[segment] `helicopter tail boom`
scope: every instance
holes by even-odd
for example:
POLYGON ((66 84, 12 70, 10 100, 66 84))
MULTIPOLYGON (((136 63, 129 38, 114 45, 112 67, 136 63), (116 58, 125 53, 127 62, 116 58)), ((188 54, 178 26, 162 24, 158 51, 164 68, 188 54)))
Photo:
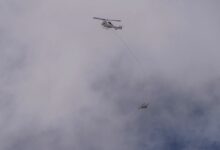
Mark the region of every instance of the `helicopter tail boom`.
POLYGON ((122 30, 122 26, 118 26, 114 27, 115 30, 119 30, 118 29, 122 30))

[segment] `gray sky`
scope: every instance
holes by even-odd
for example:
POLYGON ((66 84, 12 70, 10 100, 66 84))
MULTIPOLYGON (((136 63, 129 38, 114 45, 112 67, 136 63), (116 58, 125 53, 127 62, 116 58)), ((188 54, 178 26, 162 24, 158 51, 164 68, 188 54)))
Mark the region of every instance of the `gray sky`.
POLYGON ((156 150, 160 149, 171 150, 204 150, 208 149, 215 150, 220 149, 219 130, 220 100, 220 51, 220 4, 218 0, 143 0, 133 1, 99 0, 90 1, 82 0, 41 0, 37 1, 25 0, 0 0, 0 7, 0 134, 0 150, 73 150, 156 150), (99 21, 91 19, 95 16, 117 19, 122 19, 123 31, 104 30, 101 26, 99 21), (149 110, 139 112, 138 106, 143 102, 150 102, 149 110), (123 39, 128 47, 119 39, 123 39))

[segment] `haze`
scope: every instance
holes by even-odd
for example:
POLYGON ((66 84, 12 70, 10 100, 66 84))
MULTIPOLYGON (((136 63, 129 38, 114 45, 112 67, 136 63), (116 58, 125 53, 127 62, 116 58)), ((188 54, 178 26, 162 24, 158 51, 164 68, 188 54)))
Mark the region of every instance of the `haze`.
POLYGON ((0 0, 0 7, 0 150, 121 150, 215 150, 220 149, 219 133, 220 129, 220 93, 220 51, 220 3, 216 0, 140 0, 136 1, 98 0, 89 1, 83 0, 40 0, 36 1, 30 0, 0 0), (100 21, 91 19, 95 16, 116 19, 121 19, 123 27, 122 31, 104 30, 100 21), (141 111, 137 108, 144 102, 150 103, 148 109, 141 111), (122 42, 120 38, 126 42, 122 42))

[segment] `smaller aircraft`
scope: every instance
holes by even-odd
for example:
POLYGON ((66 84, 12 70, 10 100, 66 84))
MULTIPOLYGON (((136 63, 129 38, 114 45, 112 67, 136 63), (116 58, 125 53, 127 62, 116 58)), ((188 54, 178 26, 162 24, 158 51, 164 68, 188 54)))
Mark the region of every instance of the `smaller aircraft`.
POLYGON ((93 17, 93 19, 96 19, 104 21, 102 22, 102 26, 106 28, 114 28, 115 30, 122 29, 122 26, 116 26, 111 23, 111 21, 115 21, 119 22, 122 20, 117 20, 107 19, 103 18, 93 17))
POLYGON ((147 109, 149 104, 150 103, 144 103, 141 105, 140 106, 138 109, 147 109))

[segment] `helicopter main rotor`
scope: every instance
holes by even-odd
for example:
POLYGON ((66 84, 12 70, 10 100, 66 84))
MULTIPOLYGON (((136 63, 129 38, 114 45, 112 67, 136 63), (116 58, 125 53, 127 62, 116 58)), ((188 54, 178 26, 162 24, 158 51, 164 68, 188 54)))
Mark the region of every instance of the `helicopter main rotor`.
POLYGON ((112 21, 121 22, 121 20, 108 19, 96 17, 93 17, 93 19, 96 19, 104 21, 112 21))

